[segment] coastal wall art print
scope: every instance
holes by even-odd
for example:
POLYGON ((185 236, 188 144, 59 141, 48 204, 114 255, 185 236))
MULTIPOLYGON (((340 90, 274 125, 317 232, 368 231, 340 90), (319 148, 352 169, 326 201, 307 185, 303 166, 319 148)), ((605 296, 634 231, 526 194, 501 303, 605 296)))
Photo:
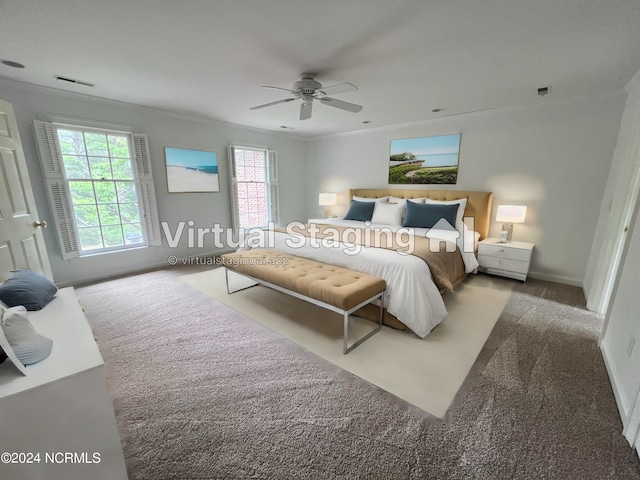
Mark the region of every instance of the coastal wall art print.
POLYGON ((389 175, 389 184, 457 184, 459 152, 461 134, 448 135, 392 140, 390 150, 389 175))
POLYGON ((168 193, 195 192, 219 192, 219 180, 217 154, 213 152, 188 149, 165 147, 165 153, 167 176, 168 193))

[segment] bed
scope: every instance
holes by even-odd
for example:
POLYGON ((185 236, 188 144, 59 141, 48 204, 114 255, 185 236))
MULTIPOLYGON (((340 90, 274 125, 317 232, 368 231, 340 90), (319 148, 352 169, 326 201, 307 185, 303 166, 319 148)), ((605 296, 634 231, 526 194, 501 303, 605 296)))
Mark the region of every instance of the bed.
MULTIPOLYGON (((459 218, 466 218, 463 224, 456 222, 456 228, 410 229, 415 243, 412 248, 418 252, 398 252, 398 243, 404 247, 408 242, 388 242, 384 245, 372 242, 375 232, 392 232, 379 238, 397 238, 401 231, 403 239, 409 239, 401 226, 387 223, 374 223, 334 218, 315 221, 320 225, 313 226, 309 225, 277 229, 272 235, 269 247, 281 252, 378 276, 387 282, 384 323, 395 328, 408 328, 420 337, 424 337, 447 316, 447 312, 442 297, 444 291, 451 290, 462 281, 467 274, 476 271, 478 265, 475 256, 475 244, 487 236, 488 232, 492 198, 492 192, 448 190, 360 189, 351 189, 349 197, 365 201, 370 199, 390 197, 386 203, 397 204, 406 199, 430 199, 424 202, 454 202, 466 198, 466 206, 459 218), (459 263, 450 279, 441 272, 440 263, 459 263), (428 266, 426 257, 436 244, 439 253, 434 254, 428 266), (445 255, 452 259, 444 261, 445 255)), ((356 313, 368 317, 369 313, 364 310, 356 313)))

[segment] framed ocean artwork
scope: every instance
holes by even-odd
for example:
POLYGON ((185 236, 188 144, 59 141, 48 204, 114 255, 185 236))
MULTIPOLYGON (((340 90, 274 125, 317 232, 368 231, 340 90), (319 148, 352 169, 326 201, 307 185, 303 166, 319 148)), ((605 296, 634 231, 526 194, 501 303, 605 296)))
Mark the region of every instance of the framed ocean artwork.
POLYGON ((219 192, 219 180, 217 154, 214 152, 179 148, 165 147, 165 153, 168 193, 201 192, 219 192))
POLYGON ((459 153, 461 134, 448 135, 402 139, 392 140, 390 149, 389 166, 389 184, 457 184, 459 153))

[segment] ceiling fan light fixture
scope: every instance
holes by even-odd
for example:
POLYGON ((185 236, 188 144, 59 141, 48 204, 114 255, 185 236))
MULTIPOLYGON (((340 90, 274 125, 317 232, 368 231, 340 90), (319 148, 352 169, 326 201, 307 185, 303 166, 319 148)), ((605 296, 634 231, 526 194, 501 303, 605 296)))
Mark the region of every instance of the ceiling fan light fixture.
POLYGON ((329 97, 328 94, 336 94, 359 90, 356 86, 350 83, 342 83, 323 88, 322 84, 313 79, 313 74, 303 73, 300 80, 294 83, 291 90, 280 87, 262 85, 265 88, 270 88, 287 91, 294 97, 292 98, 287 98, 252 107, 249 109, 254 110, 299 99, 303 101, 300 108, 300 120, 308 120, 311 116, 313 100, 318 100, 323 104, 354 113, 361 111, 363 107, 359 105, 329 97))

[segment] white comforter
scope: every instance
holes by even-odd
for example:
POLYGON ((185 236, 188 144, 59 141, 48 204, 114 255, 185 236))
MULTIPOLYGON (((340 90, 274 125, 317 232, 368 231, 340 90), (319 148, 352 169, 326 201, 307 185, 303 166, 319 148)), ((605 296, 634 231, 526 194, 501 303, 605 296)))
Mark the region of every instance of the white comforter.
MULTIPOLYGON (((288 234, 275 232, 274 249, 282 252, 371 274, 384 279, 387 283, 385 306, 388 311, 419 336, 424 337, 446 317, 447 313, 442 297, 433 281, 427 264, 421 259, 412 255, 403 255, 388 249, 358 246, 358 254, 348 253, 353 251, 354 246, 348 243, 324 242, 322 248, 312 245, 310 240, 305 237, 299 237, 293 246, 288 234)), ((457 242, 462 247, 462 239, 456 231, 416 229, 413 234, 457 242)), ((473 272, 478 266, 471 243, 471 248, 461 248, 466 271, 473 272)), ((363 222, 328 219, 321 222, 343 226, 363 228, 363 222)), ((388 225, 378 225, 372 224, 370 228, 382 227, 394 229, 388 225)))

